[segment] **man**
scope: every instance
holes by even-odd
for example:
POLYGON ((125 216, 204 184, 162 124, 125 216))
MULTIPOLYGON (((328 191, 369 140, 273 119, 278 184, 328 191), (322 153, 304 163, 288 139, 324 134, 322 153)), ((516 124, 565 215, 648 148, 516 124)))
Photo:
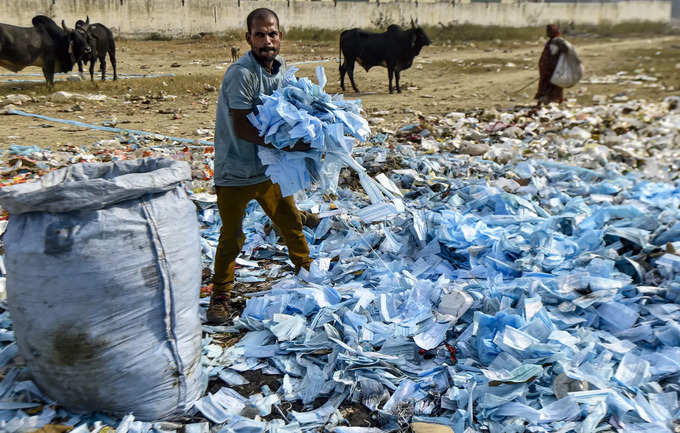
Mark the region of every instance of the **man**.
MULTIPOLYGON (((223 323, 228 319, 229 313, 228 301, 234 281, 235 261, 243 245, 242 220, 249 202, 255 198, 277 227, 288 248, 289 256, 297 271, 301 268, 309 269, 310 264, 309 249, 302 230, 302 220, 292 196, 282 197, 280 188, 266 177, 265 170, 257 155, 259 146, 268 146, 247 117, 261 103, 260 94, 270 95, 282 84, 284 63, 279 54, 281 37, 278 16, 271 9, 259 8, 248 14, 246 40, 251 50, 229 67, 223 79, 218 102, 215 137, 215 164, 214 177, 217 193, 217 201, 222 223, 221 233, 216 253, 213 280, 213 291, 207 314, 208 322, 223 323)), ((299 141, 292 150, 307 150, 310 146, 299 141)))
POLYGON ((568 49, 564 41, 560 36, 560 31, 557 25, 551 24, 546 26, 546 32, 549 39, 546 43, 539 61, 539 79, 538 90, 535 96, 537 100, 537 107, 554 102, 562 103, 563 99, 563 88, 553 84, 551 78, 556 68, 560 54, 565 53, 568 49))

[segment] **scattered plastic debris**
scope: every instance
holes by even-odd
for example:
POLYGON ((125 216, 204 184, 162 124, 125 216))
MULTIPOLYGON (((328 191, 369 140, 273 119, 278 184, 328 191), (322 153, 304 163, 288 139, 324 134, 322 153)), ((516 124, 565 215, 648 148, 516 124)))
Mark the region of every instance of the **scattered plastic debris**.
POLYGON ((631 75, 622 71, 615 74, 604 76, 591 76, 587 79, 583 80, 582 83, 587 84, 622 84, 633 85, 656 88, 662 86, 656 81, 660 80, 656 76, 643 74, 631 75))
MULTIPOLYGON (((275 231, 265 232, 266 217, 257 206, 250 206, 244 224, 246 239, 236 282, 263 289, 250 294, 232 327, 204 327, 203 362, 213 385, 197 405, 184 431, 205 431, 211 422, 215 431, 298 432, 322 428, 343 433, 393 432, 410 427, 420 432, 509 431, 674 431, 679 416, 680 340, 680 243, 678 170, 680 99, 671 97, 660 103, 628 102, 577 108, 543 108, 533 115, 526 109, 453 113, 443 117, 421 116, 375 140, 381 145, 353 148, 352 156, 362 171, 340 170, 336 191, 297 193, 298 206, 324 216, 316 229, 304 228, 315 261, 311 271, 295 278, 275 231), (345 408, 366 408, 369 427, 352 424, 345 408), (377 189, 359 187, 362 175, 377 189)), ((200 216, 204 264, 212 261, 220 224, 210 185, 212 149, 165 147, 159 142, 126 133, 112 149, 94 146, 91 154, 79 148, 53 151, 19 147, 2 155, 4 167, 14 157, 44 164, 42 172, 79 161, 166 155, 190 161, 194 180, 188 185, 200 216)), ((58 420, 88 432, 108 424, 122 431, 173 430, 172 426, 142 423, 129 416, 120 421, 97 415, 68 414, 45 399, 29 380, 25 369, 16 363, 11 322, 6 312, 0 315, 0 362, 5 374, 0 386, 1 399, 8 409, 0 417, 0 428, 9 431, 36 428, 58 420)), ((37 178, 41 173, 22 166, 1 179, 8 183, 37 178)))

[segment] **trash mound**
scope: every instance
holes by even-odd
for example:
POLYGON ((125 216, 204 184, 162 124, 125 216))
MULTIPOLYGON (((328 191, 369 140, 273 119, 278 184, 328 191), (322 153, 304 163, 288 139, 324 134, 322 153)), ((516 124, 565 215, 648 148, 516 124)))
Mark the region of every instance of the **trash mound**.
MULTIPOLYGON (((443 117, 421 116, 413 123, 397 129, 382 128, 370 140, 379 146, 355 148, 352 155, 390 201, 377 205, 347 169, 342 171, 335 194, 312 193, 296 200, 301 208, 321 212, 321 225, 305 231, 315 261, 311 272, 294 279, 275 231, 265 231, 266 217, 255 204, 249 207, 244 226, 246 237, 236 281, 253 285, 277 280, 271 290, 252 295, 232 327, 204 327, 203 362, 211 378, 210 392, 196 405, 194 416, 174 423, 142 423, 129 416, 120 421, 96 414, 74 415, 57 408, 36 389, 17 360, 9 316, 0 314, 0 365, 6 376, 0 383, 0 431, 25 431, 51 423, 78 426, 78 433, 95 431, 103 425, 118 426, 118 432, 177 431, 205 432, 209 430, 244 433, 300 432, 320 428, 345 433, 380 433, 426 426, 440 430, 505 432, 578 431, 672 432, 677 428, 680 367, 680 285, 677 165, 679 114, 677 101, 671 98, 661 103, 634 102, 567 109, 544 108, 532 117, 527 109, 449 114, 443 117), (348 427, 342 413, 349 404, 370 410, 370 427, 348 427), (243 387, 251 371, 279 378, 279 386, 267 385, 246 393, 243 387), (244 335, 236 344, 223 342, 244 335)), ((18 165, 6 178, 8 183, 33 178, 56 165, 78 161, 168 154, 191 161, 194 179, 190 185, 202 225, 204 264, 212 262, 220 221, 210 189, 211 148, 166 148, 157 143, 121 136, 119 146, 59 153, 26 151, 24 157, 45 166, 18 165)))
POLYGON ((528 159, 549 159, 592 169, 613 167, 620 172, 639 170, 643 177, 664 181, 675 181, 680 175, 680 139, 678 132, 680 125, 680 97, 672 96, 660 102, 631 101, 590 106, 566 107, 544 107, 535 112, 529 108, 518 107, 507 111, 485 110, 449 113, 445 116, 426 116, 419 112, 410 113, 418 117, 417 121, 397 129, 379 128, 370 141, 390 147, 400 144, 412 144, 414 148, 430 154, 445 151, 484 158, 499 164, 515 163, 528 159))
MULTIPOLYGON (((326 218, 313 233, 307 232, 316 261, 310 274, 278 281, 271 290, 250 298, 232 330, 248 331, 238 343, 225 349, 209 343, 205 348, 210 374, 233 386, 242 382, 239 372, 255 370, 283 376, 280 389, 244 397, 227 387, 203 398, 197 407, 209 420, 236 428, 243 422, 242 413, 249 407, 264 418, 283 402, 300 402, 313 410, 290 411, 288 428, 304 431, 343 424, 337 410, 341 403, 361 404, 377 414, 376 428, 395 432, 411 421, 448 425, 457 433, 467 430, 512 431, 595 431, 599 426, 634 431, 671 431, 678 412, 677 391, 680 372, 679 282, 680 256, 673 254, 680 241, 679 209, 680 189, 674 185, 645 181, 632 174, 588 170, 547 161, 533 161, 502 168, 506 177, 512 175, 524 184, 511 193, 482 181, 447 179, 447 188, 435 193, 427 185, 411 193, 406 212, 383 216, 384 221, 364 224, 352 213, 360 212, 358 196, 343 190, 334 205, 349 212, 344 216, 326 218)), ((249 420, 247 425, 264 432, 271 424, 249 420)))

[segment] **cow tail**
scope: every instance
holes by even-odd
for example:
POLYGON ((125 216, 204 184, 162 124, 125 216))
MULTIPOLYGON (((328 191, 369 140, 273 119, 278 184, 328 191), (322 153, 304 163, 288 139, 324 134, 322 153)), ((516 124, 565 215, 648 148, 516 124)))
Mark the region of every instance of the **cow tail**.
POLYGON ((342 37, 344 33, 344 31, 342 31, 339 40, 339 61, 340 67, 342 64, 342 37))

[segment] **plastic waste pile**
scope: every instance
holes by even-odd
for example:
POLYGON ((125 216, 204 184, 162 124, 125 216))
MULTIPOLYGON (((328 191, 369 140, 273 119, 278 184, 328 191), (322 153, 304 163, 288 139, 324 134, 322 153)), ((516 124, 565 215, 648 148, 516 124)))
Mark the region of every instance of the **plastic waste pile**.
MULTIPOLYGON (((245 397, 230 388, 207 396, 197 406, 213 422, 239 425, 243 408, 254 407, 264 417, 285 401, 298 401, 315 409, 289 412, 290 428, 310 429, 343 423, 335 410, 342 404, 361 404, 378 415, 374 425, 386 431, 399 430, 404 419, 448 425, 456 432, 485 427, 492 431, 548 431, 594 431, 599 425, 631 431, 671 431, 679 410, 677 395, 680 370, 678 287, 679 256, 673 254, 680 238, 677 222, 680 191, 675 185, 649 182, 632 175, 571 167, 551 162, 525 162, 514 166, 496 167, 496 184, 443 177, 447 168, 423 177, 416 170, 428 158, 414 157, 412 173, 392 173, 391 180, 397 187, 412 175, 408 211, 362 222, 360 196, 341 189, 335 205, 349 212, 345 217, 329 217, 308 237, 316 262, 305 282, 290 277, 275 284, 272 289, 249 300, 235 327, 249 331, 237 344, 225 350, 208 343, 206 350, 211 374, 234 386, 243 383, 239 372, 254 370, 283 376, 280 389, 245 397), (523 183, 513 194, 503 190, 504 180, 511 176, 523 183)), ((261 432, 272 426, 261 421, 261 432)))
MULTIPOLYGON (((445 129, 469 135, 480 122, 470 116, 452 114, 431 131, 422 123, 401 129, 414 145, 397 145, 392 150, 358 148, 353 155, 367 167, 385 165, 388 153, 397 154, 398 168, 374 177, 384 190, 404 199, 406 210, 372 206, 366 194, 339 188, 336 199, 325 203, 319 192, 303 204, 329 215, 308 237, 316 263, 309 274, 282 280, 248 301, 233 330, 248 331, 237 345, 224 349, 210 342, 205 346, 211 375, 231 386, 203 398, 196 406, 209 420, 235 428, 245 421, 242 413, 257 413, 263 417, 280 412, 281 402, 296 402, 308 410, 289 411, 286 428, 306 430, 343 426, 342 405, 362 405, 375 415, 371 424, 385 431, 397 431, 410 421, 447 425, 455 431, 595 431, 602 427, 632 431, 671 431, 678 416, 678 320, 677 247, 678 186, 651 182, 627 171, 626 164, 603 162, 604 169, 572 167, 547 160, 504 165, 440 151, 460 143, 460 137, 439 141, 438 153, 423 145, 433 135, 447 136, 445 129), (244 397, 234 389, 246 381, 239 373, 253 370, 282 377, 280 388, 244 397), (486 180, 469 179, 471 169, 486 180)), ((245 249, 256 259, 265 238, 251 231, 245 249)), ((249 417, 248 426, 262 431, 280 428, 282 421, 253 423, 249 417)), ((572 125, 571 136, 587 145, 586 130, 572 125)), ((538 124, 521 129, 529 138, 539 136, 538 124)), ((677 127, 663 131, 672 141, 677 135, 677 127)), ((242 273, 242 277, 265 275, 259 270, 242 273)), ((261 214, 253 209, 250 223, 260 220, 261 214)), ((495 160, 491 145, 484 156, 495 160)), ((498 140, 487 131, 486 143, 498 140)), ((560 117, 553 110, 539 114, 560 117)))
POLYGON ((374 142, 387 145, 412 144, 427 153, 446 151, 467 155, 476 156, 502 164, 537 158, 554 160, 589 168, 604 168, 614 164, 619 171, 640 170, 645 178, 669 181, 677 179, 680 167, 677 162, 680 155, 680 139, 677 131, 680 126, 680 97, 668 97, 663 102, 649 103, 638 101, 568 108, 543 108, 534 114, 527 108, 500 112, 494 109, 471 112, 453 112, 441 117, 419 115, 419 120, 395 130, 384 128, 373 137, 374 142))
MULTIPOLYGON (((77 426, 77 433, 96 431, 103 425, 118 426, 116 432, 168 431, 261 433, 298 432, 323 428, 341 433, 401 432, 414 422, 445 427, 456 433, 478 431, 503 432, 593 431, 670 432, 677 428, 680 367, 680 224, 680 192, 676 180, 680 111, 674 98, 659 103, 634 102, 568 109, 544 108, 533 117, 524 109, 450 114, 440 118, 421 116, 416 122, 394 130, 384 128, 370 138, 374 146, 353 148, 352 156, 364 172, 343 169, 332 195, 319 190, 297 197, 299 207, 321 213, 321 225, 305 231, 315 261, 311 271, 296 278, 291 275, 284 248, 274 231, 265 232, 266 217, 256 205, 249 207, 244 226, 247 236, 236 279, 243 284, 272 283, 271 290, 253 294, 232 326, 204 326, 203 363, 211 379, 210 391, 197 402, 192 419, 173 423, 143 423, 130 416, 118 421, 98 414, 72 415, 49 403, 16 362, 12 324, 6 312, 0 315, 0 366, 6 374, 0 384, 0 431, 19 432, 51 423, 77 426), (349 420, 348 408, 363 408, 362 428, 349 420), (369 175, 384 200, 358 185, 369 175), (234 345, 224 345, 225 336, 240 337, 234 345)), ((125 158, 149 151, 191 161, 194 179, 190 185, 200 218, 204 264, 212 262, 220 221, 208 183, 212 153, 190 148, 165 148, 143 141, 122 144, 119 153, 73 150, 73 158, 125 158)), ((27 156, 49 166, 57 152, 27 152, 27 156)))

